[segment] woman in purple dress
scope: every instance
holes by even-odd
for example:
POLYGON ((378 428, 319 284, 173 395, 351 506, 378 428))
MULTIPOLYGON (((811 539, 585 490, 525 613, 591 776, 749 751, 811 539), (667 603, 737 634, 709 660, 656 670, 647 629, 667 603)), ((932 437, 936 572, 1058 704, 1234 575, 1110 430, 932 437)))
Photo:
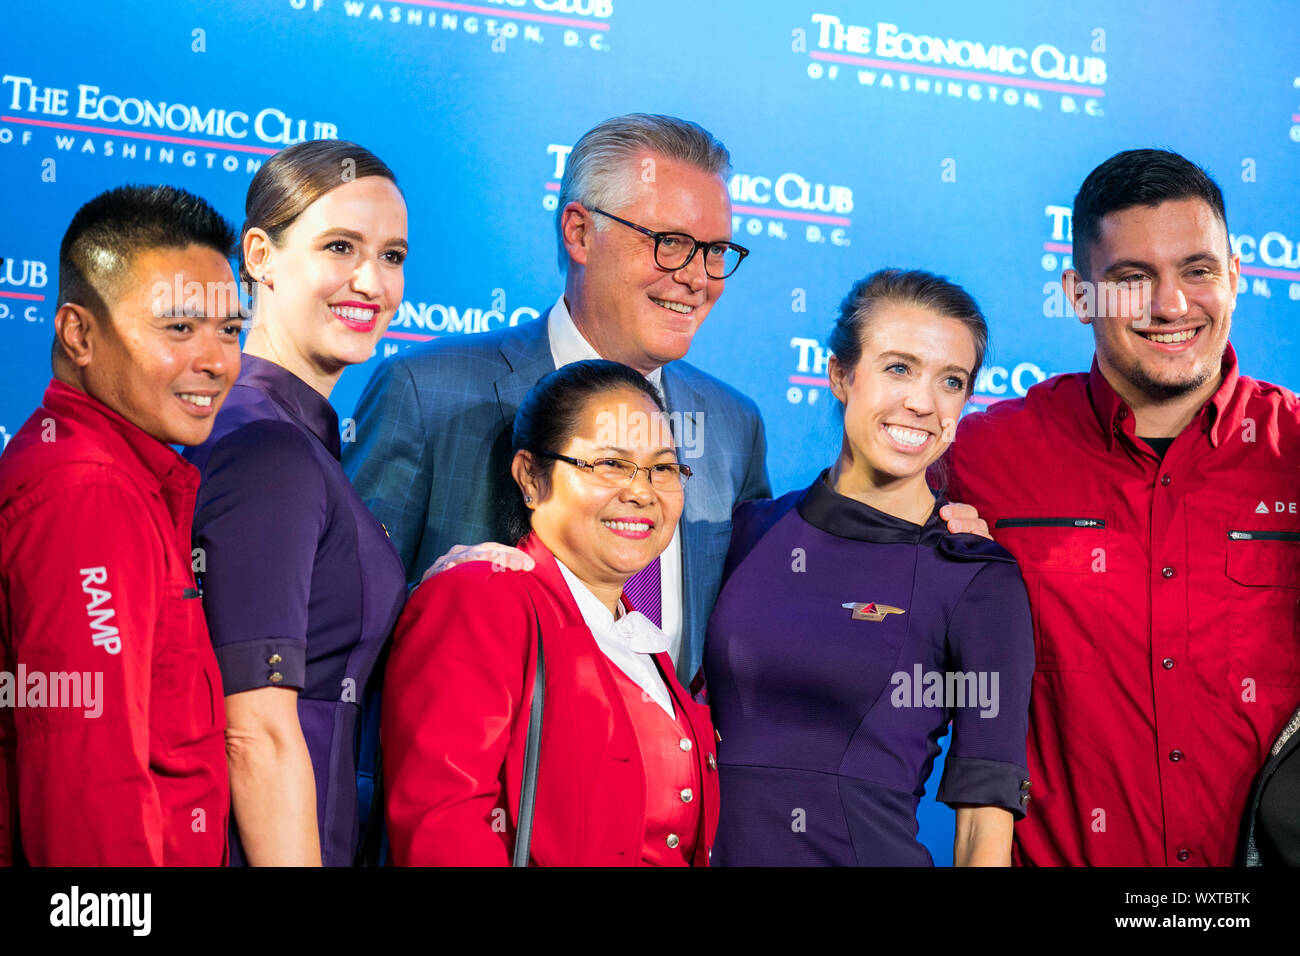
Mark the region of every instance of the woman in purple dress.
POLYGON ((882 270, 853 286, 830 339, 829 383, 844 413, 842 448, 836 461, 805 490, 737 506, 723 586, 708 628, 704 666, 716 725, 722 804, 713 865, 933 865, 932 857, 917 839, 916 808, 950 722, 953 736, 937 798, 957 809, 954 860, 959 865, 1009 865, 1013 824, 1029 803, 1025 745, 1033 653, 1032 619, 1024 585, 1012 556, 990 540, 949 533, 937 513, 945 501, 928 487, 925 473, 949 444, 982 362, 988 331, 977 305, 962 289, 930 273, 882 270))
POLYGON ((391 171, 374 155, 351 142, 305 142, 279 152, 261 167, 249 188, 242 242, 242 275, 257 283, 240 375, 217 416, 210 440, 187 455, 202 472, 194 528, 205 611, 224 686, 232 807, 231 861, 256 865, 352 865, 360 844, 357 766, 359 723, 370 679, 406 596, 404 571, 386 532, 367 510, 341 469, 339 423, 328 397, 346 367, 369 359, 402 299, 407 229, 406 206, 391 171))

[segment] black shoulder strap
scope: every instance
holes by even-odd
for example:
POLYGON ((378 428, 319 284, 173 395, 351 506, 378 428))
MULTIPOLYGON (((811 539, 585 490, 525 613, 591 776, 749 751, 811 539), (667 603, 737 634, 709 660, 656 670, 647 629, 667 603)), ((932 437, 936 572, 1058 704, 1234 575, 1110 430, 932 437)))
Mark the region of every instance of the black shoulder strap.
POLYGON ((536 607, 530 594, 529 599, 533 607, 537 637, 536 660, 532 700, 524 759, 524 767, 519 806, 519 816, 512 860, 512 867, 525 867, 529 864, 532 828, 539 761, 544 701, 545 671, 542 631, 536 607))

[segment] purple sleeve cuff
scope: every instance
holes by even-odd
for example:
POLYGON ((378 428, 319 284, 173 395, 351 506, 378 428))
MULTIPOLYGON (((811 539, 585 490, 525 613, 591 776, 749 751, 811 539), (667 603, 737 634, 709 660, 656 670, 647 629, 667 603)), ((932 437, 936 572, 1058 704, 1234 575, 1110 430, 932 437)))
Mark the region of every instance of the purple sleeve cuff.
POLYGON ((1029 801, 1029 774, 1025 768, 1009 763, 949 755, 945 761, 944 772, 935 798, 948 805, 963 804, 979 806, 995 806, 1010 811, 1017 820, 1024 818, 1029 801))
POLYGON ((305 686, 306 652, 306 640, 293 638, 266 638, 221 645, 214 648, 222 678, 224 695, 228 695, 263 687, 287 687, 301 690, 305 686))

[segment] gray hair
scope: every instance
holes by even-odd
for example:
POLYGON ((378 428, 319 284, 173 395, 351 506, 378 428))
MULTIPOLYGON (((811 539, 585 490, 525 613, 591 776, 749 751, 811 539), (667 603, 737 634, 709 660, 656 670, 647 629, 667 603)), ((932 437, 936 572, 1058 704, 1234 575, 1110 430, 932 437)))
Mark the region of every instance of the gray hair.
MULTIPOLYGON (((561 272, 567 272, 568 260, 561 227, 564 209, 568 203, 576 201, 589 209, 594 207, 615 211, 625 207, 632 201, 634 181, 628 164, 638 155, 648 152, 692 165, 708 173, 725 178, 731 171, 730 155, 725 146, 708 131, 696 123, 667 115, 634 113, 605 120, 584 134, 575 145, 567 159, 559 193, 555 220, 558 243, 558 260, 561 272)), ((598 231, 609 227, 609 222, 602 217, 595 220, 598 231)))

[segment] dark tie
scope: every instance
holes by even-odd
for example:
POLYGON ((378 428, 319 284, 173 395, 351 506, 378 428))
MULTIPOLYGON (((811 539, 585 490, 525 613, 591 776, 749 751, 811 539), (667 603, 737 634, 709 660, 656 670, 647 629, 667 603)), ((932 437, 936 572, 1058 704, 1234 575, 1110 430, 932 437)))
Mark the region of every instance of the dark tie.
POLYGON ((624 591, 632 605, 633 609, 640 612, 658 627, 662 627, 660 565, 659 557, 657 556, 652 562, 626 582, 624 591))

